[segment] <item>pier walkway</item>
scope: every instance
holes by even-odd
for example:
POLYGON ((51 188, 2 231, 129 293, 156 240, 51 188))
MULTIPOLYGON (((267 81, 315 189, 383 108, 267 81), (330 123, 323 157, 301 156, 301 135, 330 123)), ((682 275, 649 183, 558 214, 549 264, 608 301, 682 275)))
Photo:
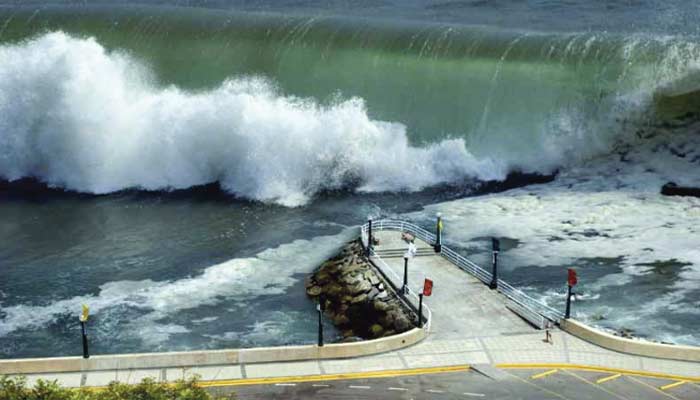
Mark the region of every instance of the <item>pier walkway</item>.
MULTIPOLYGON (((428 337, 422 342, 407 349, 398 351, 395 356, 405 361, 408 367, 465 364, 573 364, 646 371, 679 375, 700 376, 700 363, 666 360, 631 355, 611 351, 586 342, 558 329, 552 330, 552 343, 546 343, 544 331, 536 329, 507 308, 506 298, 471 275, 458 268, 448 260, 432 251, 432 246, 417 238, 418 255, 409 262, 409 284, 414 291, 419 291, 426 277, 434 281, 433 295, 425 298, 424 303, 432 310, 432 320, 428 337)), ((373 233, 380 243, 374 247, 376 254, 398 254, 390 249, 406 249, 399 232, 386 230, 373 233)), ((403 276, 403 256, 382 257, 383 262, 399 277, 403 276)))
MULTIPOLYGON (((434 281, 433 295, 424 299, 424 303, 431 314, 428 337, 418 344, 396 351, 358 358, 269 363, 234 364, 170 368, 93 371, 27 375, 30 382, 40 379, 55 379, 67 386, 103 386, 115 380, 134 384, 146 377, 162 380, 175 380, 197 374, 204 381, 227 382, 232 385, 278 382, 302 382, 304 377, 315 382, 366 373, 368 377, 396 376, 401 371, 432 371, 443 367, 468 365, 481 371, 487 376, 510 375, 514 377, 521 371, 546 372, 556 370, 562 371, 600 367, 603 374, 607 368, 614 375, 614 369, 639 371, 668 376, 670 384, 683 381, 672 376, 697 377, 700 381, 700 363, 667 360, 619 353, 596 346, 558 329, 552 329, 552 343, 545 342, 545 332, 533 327, 508 308, 506 297, 486 285, 432 250, 431 245, 417 238, 418 255, 409 261, 409 286, 413 293, 420 292, 425 277, 434 281)), ((395 284, 395 278, 403 276, 403 252, 406 248, 400 232, 386 230, 373 233, 378 240, 372 259, 395 284)))

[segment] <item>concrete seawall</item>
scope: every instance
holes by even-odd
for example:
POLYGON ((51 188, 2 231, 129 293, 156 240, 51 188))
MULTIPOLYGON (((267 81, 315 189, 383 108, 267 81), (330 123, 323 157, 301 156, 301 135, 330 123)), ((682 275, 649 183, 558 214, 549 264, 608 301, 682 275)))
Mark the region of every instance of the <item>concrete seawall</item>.
POLYGON ((696 362, 700 362, 700 347, 656 343, 642 340, 629 339, 616 336, 588 326, 578 321, 570 319, 561 321, 560 325, 563 330, 586 341, 601 347, 623 353, 656 358, 696 362))
POLYGON ((426 330, 415 328, 401 334, 372 340, 350 343, 329 344, 322 347, 311 345, 270 347, 244 349, 131 354, 95 356, 85 360, 79 357, 43 358, 7 360, 0 360, 0 374, 48 373, 111 370, 121 370, 151 368, 163 368, 231 364, 246 364, 326 359, 337 359, 357 357, 377 354, 400 349, 417 343, 426 337, 426 330))

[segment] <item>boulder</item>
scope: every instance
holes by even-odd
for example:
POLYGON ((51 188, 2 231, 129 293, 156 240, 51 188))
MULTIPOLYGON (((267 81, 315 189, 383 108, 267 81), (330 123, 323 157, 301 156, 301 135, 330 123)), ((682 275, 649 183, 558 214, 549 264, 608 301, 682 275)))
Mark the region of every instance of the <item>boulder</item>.
POLYGON ((378 277, 372 272, 368 273, 365 273, 365 277, 373 286, 382 285, 378 277))
POLYGON ((361 274, 348 274, 350 275, 346 275, 343 277, 343 281, 348 284, 351 285, 357 284, 359 281, 364 280, 364 276, 361 274))
POLYGON ((361 280, 354 285, 348 288, 348 292, 353 294, 366 293, 370 291, 373 287, 369 282, 364 280, 361 280))
POLYGON ((305 288, 308 289, 313 286, 316 285, 316 281, 315 280, 314 275, 310 275, 305 278, 305 288))
POLYGON ((336 315, 333 319, 333 323, 337 326, 341 326, 348 325, 350 321, 349 322, 349 318, 346 315, 342 314, 338 315, 336 315))
POLYGON ((340 271, 341 276, 345 276, 356 272, 362 272, 366 267, 360 264, 348 264, 348 265, 341 268, 340 271))
POLYGON ((364 302, 368 300, 368 298, 367 294, 362 293, 354 297, 350 302, 352 304, 356 304, 364 302))
POLYGON ((401 314, 396 316, 393 323, 394 329, 398 332, 404 332, 412 328, 413 325, 409 319, 404 315, 401 314))
POLYGON ((374 309, 381 312, 385 312, 390 309, 391 309, 391 305, 389 303, 382 301, 374 301, 373 304, 374 309))
POLYGON ((341 333, 343 337, 347 338, 355 336, 355 333, 350 329, 346 330, 345 330, 341 333))
POLYGON ((379 324, 373 324, 370 328, 370 336, 374 338, 381 337, 383 332, 384 332, 384 328, 379 324))
POLYGON ((343 341, 355 341, 362 337, 366 339, 382 337, 406 331, 412 327, 413 315, 397 297, 393 291, 384 281, 382 277, 367 260, 363 248, 358 241, 353 241, 342 249, 337 256, 323 263, 319 269, 305 280, 305 289, 309 297, 316 298, 321 295, 325 298, 325 314, 343 334, 343 341))
POLYGON ((316 297, 320 295, 322 292, 322 288, 318 286, 312 286, 306 289, 307 294, 312 297, 316 297))

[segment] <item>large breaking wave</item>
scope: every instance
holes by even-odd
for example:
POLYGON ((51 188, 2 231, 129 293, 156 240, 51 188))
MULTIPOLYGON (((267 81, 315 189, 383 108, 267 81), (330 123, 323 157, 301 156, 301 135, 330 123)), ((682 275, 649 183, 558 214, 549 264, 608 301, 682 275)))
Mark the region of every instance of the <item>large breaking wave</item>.
POLYGON ((416 190, 435 184, 457 181, 469 177, 480 179, 502 179, 507 171, 503 165, 488 158, 477 159, 471 155, 461 139, 447 140, 422 148, 410 145, 403 124, 371 120, 361 99, 336 100, 325 106, 313 100, 282 95, 270 81, 258 77, 230 78, 215 89, 197 92, 185 91, 173 86, 161 88, 152 82, 147 67, 125 54, 107 52, 96 40, 74 38, 60 32, 47 34, 17 45, 0 47, 0 170, 0 177, 10 180, 26 177, 34 177, 51 185, 77 191, 101 194, 132 188, 152 190, 185 188, 218 181, 224 189, 238 196, 292 206, 302 204, 319 191, 338 189, 353 186, 365 191, 416 190))
POLYGON ((100 195, 126 189, 160 190, 181 189, 216 182, 225 190, 239 197, 291 206, 302 205, 319 192, 342 189, 365 191, 416 191, 434 185, 475 180, 500 180, 512 171, 549 173, 560 167, 606 153, 621 142, 634 140, 649 122, 658 123, 658 112, 675 118, 695 111, 698 93, 692 71, 700 56, 700 49, 692 42, 670 38, 614 38, 591 35, 544 36, 487 34, 488 40, 470 32, 454 33, 451 27, 405 41, 403 33, 364 31, 354 26, 334 33, 325 43, 323 23, 310 35, 312 22, 280 27, 273 37, 239 28, 225 35, 226 45, 209 38, 227 62, 239 58, 263 67, 236 67, 216 84, 185 84, 187 74, 201 78, 222 73, 215 68, 189 71, 183 63, 220 63, 201 42, 192 50, 185 44, 165 52, 168 37, 149 37, 147 55, 129 34, 107 47, 100 39, 58 31, 0 47, 0 179, 36 178, 51 186, 100 195), (160 55, 178 54, 181 62, 164 65, 160 55), (171 69, 177 70, 178 79, 164 79, 171 69), (209 57, 194 59, 199 51, 209 57), (240 43, 240 47, 228 47, 229 42, 240 43))

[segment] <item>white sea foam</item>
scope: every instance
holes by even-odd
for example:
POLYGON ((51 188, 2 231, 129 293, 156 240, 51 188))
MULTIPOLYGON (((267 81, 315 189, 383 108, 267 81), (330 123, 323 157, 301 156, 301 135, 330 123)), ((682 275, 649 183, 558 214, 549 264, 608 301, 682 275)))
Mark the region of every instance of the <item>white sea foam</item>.
POLYGON ((619 272, 606 275, 592 282, 580 282, 587 311, 578 316, 584 319, 592 313, 605 317, 606 323, 619 327, 637 327, 667 341, 673 338, 677 341, 700 340, 667 318, 668 314, 687 315, 694 312, 693 293, 700 291, 700 231, 697 222, 700 217, 700 199, 689 197, 668 197, 660 194, 660 187, 670 180, 685 185, 700 186, 700 138, 698 125, 672 133, 660 134, 623 149, 619 153, 597 158, 565 170, 552 183, 530 186, 497 194, 463 199, 427 207, 427 212, 416 213, 415 218, 423 218, 438 211, 443 213, 446 238, 468 248, 473 240, 487 236, 500 236, 518 239, 519 246, 506 252, 511 267, 534 266, 559 268, 556 273, 561 275, 561 290, 550 289, 539 297, 560 304, 564 295, 564 266, 577 266, 577 259, 605 258, 618 260, 619 272), (647 276, 653 272, 652 262, 676 260, 670 283, 656 291, 644 290, 626 305, 597 303, 598 295, 633 283, 635 279, 661 279, 647 276))
POLYGON ((490 159, 477 160, 467 150, 462 139, 447 140, 422 148, 410 146, 403 124, 371 120, 368 116, 363 101, 358 97, 322 106, 312 100, 282 95, 268 80, 254 77, 229 79, 213 90, 189 93, 173 86, 161 88, 152 83, 147 68, 126 54, 107 51, 93 39, 78 39, 59 32, 47 34, 20 44, 0 47, 0 177, 11 180, 33 176, 51 185, 88 193, 107 193, 128 188, 152 190, 183 188, 219 181, 224 189, 241 197, 292 206, 302 204, 319 191, 354 186, 363 191, 418 190, 426 186, 468 178, 501 179, 508 173, 505 166, 490 159))
POLYGON ((214 305, 224 301, 250 301, 258 296, 280 294, 297 281, 293 274, 308 272, 325 260, 346 241, 353 237, 353 229, 346 229, 343 233, 333 236, 318 237, 311 240, 299 240, 263 251, 254 257, 233 259, 207 268, 199 275, 172 281, 154 281, 150 280, 109 282, 101 286, 98 294, 73 297, 45 304, 22 304, 2 308, 5 316, 0 322, 0 337, 19 329, 38 328, 46 326, 60 317, 80 313, 81 304, 88 304, 92 314, 97 316, 116 307, 127 307, 139 309, 144 313, 132 323, 134 329, 122 327, 121 331, 136 335, 152 347, 165 340, 171 335, 187 332, 187 328, 177 325, 159 323, 160 319, 183 310, 192 309, 205 305, 214 305))

